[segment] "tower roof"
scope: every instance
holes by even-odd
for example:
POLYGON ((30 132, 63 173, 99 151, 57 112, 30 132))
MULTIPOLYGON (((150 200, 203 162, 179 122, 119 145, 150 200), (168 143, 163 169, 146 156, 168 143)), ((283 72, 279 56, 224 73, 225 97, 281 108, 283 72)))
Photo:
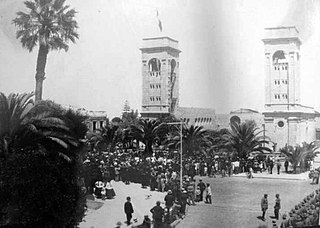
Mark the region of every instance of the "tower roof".
POLYGON ((266 45, 266 43, 281 42, 296 42, 299 46, 302 43, 299 37, 299 33, 298 29, 294 26, 278 26, 280 27, 275 27, 265 28, 264 40, 263 38, 262 40, 266 45))
POLYGON ((152 38, 144 38, 142 48, 139 49, 142 51, 149 51, 155 49, 169 49, 173 51, 175 51, 179 53, 181 52, 178 48, 178 41, 173 39, 169 37, 156 37, 152 38))

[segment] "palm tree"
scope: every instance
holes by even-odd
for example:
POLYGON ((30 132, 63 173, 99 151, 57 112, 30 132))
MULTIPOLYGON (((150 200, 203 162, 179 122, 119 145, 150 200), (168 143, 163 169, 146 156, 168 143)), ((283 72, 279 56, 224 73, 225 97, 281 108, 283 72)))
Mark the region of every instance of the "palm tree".
POLYGON ((36 78, 35 99, 36 103, 42 99, 42 91, 43 81, 45 78, 45 70, 48 52, 51 50, 63 50, 67 51, 69 47, 68 43, 71 42, 75 43, 76 37, 78 40, 79 36, 76 31, 78 27, 77 23, 74 19, 76 12, 74 9, 69 9, 69 5, 64 5, 65 0, 36 0, 32 1, 25 1, 24 3, 29 12, 27 13, 21 11, 17 13, 17 17, 13 20, 13 22, 17 28, 16 36, 21 42, 23 47, 27 49, 30 53, 34 48, 35 46, 39 45, 35 78, 36 78))
POLYGON ((257 128, 256 123, 248 121, 250 122, 239 123, 235 123, 231 125, 231 130, 226 136, 227 142, 226 146, 232 146, 236 152, 238 157, 247 160, 247 159, 253 151, 254 152, 263 153, 267 151, 271 151, 271 149, 267 147, 263 146, 269 143, 269 140, 265 139, 265 137, 261 136, 262 132, 257 128))
POLYGON ((280 149, 280 152, 286 156, 288 160, 292 165, 293 171, 293 173, 296 173, 297 168, 299 165, 301 161, 304 157, 305 156, 305 152, 304 151, 300 145, 298 145, 295 147, 286 145, 285 147, 280 149))
POLYGON ((89 143, 94 144, 94 148, 100 151, 114 152, 116 148, 117 145, 121 142, 122 138, 122 132, 119 126, 112 125, 108 125, 101 128, 102 129, 97 129, 95 132, 88 134, 88 139, 89 143))
POLYGON ((66 152, 70 146, 77 146, 78 142, 69 134, 69 129, 63 120, 51 114, 51 112, 47 111, 38 112, 39 107, 35 106, 31 98, 34 94, 11 94, 7 97, 2 93, 0 93, 0 156, 7 157, 13 154, 18 153, 27 149, 30 150, 36 150, 49 151, 54 147, 59 155, 69 161, 70 159, 66 152))
POLYGON ((158 141, 159 141, 159 136, 158 134, 161 127, 160 126, 160 121, 158 120, 140 119, 138 123, 138 126, 134 125, 133 124, 130 128, 130 133, 134 139, 140 142, 144 143, 145 147, 144 154, 146 156, 150 156, 153 154, 153 150, 152 146, 158 141))
MULTIPOLYGON (((183 154, 188 157, 190 157, 200 155, 207 155, 205 149, 210 147, 212 145, 211 143, 210 134, 209 136, 208 131, 203 128, 203 126, 198 126, 190 125, 192 126, 188 127, 185 125, 183 125, 182 138, 182 144, 183 154)), ((180 147, 180 130, 176 126, 176 130, 169 133, 168 136, 168 148, 172 147, 176 148, 176 149, 180 147)))
POLYGON ((6 220, 7 224, 16 226, 51 227, 47 224, 56 224, 60 227, 74 227, 83 219, 85 208, 85 197, 80 195, 80 187, 77 182, 79 176, 78 171, 81 166, 81 154, 84 144, 83 140, 86 131, 83 117, 65 110, 51 102, 42 101, 34 105, 32 98, 33 94, 10 94, 8 97, 0 93, 0 191, 1 199, 0 206, 7 211, 0 216, 0 225, 6 220))
POLYGON ((298 145, 294 147, 292 146, 287 146, 287 145, 283 148, 280 149, 280 152, 286 156, 288 160, 292 165, 293 169, 293 172, 296 173, 296 168, 300 165, 301 170, 303 171, 305 167, 305 163, 308 161, 312 161, 319 153, 318 149, 319 147, 314 143, 316 142, 307 143, 305 142, 301 144, 303 145, 298 145))

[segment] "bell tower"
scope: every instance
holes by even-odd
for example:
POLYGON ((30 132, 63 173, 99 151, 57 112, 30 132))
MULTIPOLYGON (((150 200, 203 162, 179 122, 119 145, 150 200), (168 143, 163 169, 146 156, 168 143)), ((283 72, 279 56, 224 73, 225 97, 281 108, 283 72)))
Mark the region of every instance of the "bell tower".
POLYGON ((265 28, 265 38, 263 39, 265 50, 265 73, 266 77, 265 84, 265 106, 266 110, 289 110, 296 109, 300 102, 300 48, 301 42, 299 38, 299 33, 296 27, 292 26, 288 27, 265 28))
POLYGON ((301 105, 300 96, 300 51, 301 41, 299 38, 299 32, 295 26, 289 26, 285 27, 265 28, 265 36, 263 40, 265 49, 265 106, 264 119, 265 133, 271 140, 276 148, 281 148, 287 145, 295 145, 304 142, 310 142, 315 140, 315 120, 316 114, 313 108, 301 105))
POLYGON ((173 113, 178 105, 179 97, 179 53, 181 52, 178 48, 178 41, 175 40, 168 37, 158 37, 154 38, 147 38, 143 39, 143 44, 141 49, 142 55, 142 81, 143 79, 142 88, 142 107, 141 116, 145 118, 155 118, 173 113))

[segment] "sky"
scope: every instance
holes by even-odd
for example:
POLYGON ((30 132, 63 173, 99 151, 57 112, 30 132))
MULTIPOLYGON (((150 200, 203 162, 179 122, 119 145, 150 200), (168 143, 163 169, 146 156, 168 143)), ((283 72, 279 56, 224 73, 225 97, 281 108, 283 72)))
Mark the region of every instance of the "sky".
MULTIPOLYGON (((43 91, 43 98, 53 100, 58 103, 93 110, 105 110, 110 118, 120 116, 126 99, 132 109, 141 109, 142 95, 141 51, 142 39, 151 37, 168 36, 179 41, 180 57, 180 105, 184 107, 199 107, 216 109, 216 113, 226 113, 241 108, 250 108, 263 112, 265 103, 264 88, 264 49, 262 40, 265 27, 287 26, 296 25, 300 33, 302 42, 301 51, 301 100, 303 105, 320 107, 320 95, 318 91, 320 83, 319 69, 320 57, 320 0, 200 0, 69 0, 65 2, 77 11, 76 19, 79 25, 79 40, 74 44, 70 44, 69 52, 59 51, 49 52, 43 91), (157 10, 163 27, 162 33, 158 28, 157 10)), ((37 49, 30 53, 24 49, 15 37, 16 29, 12 23, 17 11, 26 11, 22 0, 0 0, 0 92, 7 94, 14 92, 33 92, 35 84, 35 73, 37 49)))

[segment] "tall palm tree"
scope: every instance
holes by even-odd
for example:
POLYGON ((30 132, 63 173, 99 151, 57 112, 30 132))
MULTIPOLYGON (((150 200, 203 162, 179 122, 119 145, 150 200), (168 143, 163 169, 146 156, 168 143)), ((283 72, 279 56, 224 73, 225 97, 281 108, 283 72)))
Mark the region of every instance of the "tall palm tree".
POLYGON ((226 145, 228 146, 232 146, 236 152, 238 157, 246 160, 250 155, 252 152, 256 152, 263 153, 267 151, 271 152, 271 149, 263 145, 270 143, 269 142, 269 140, 262 136, 262 131, 259 131, 259 130, 255 123, 248 121, 250 122, 239 123, 235 123, 231 125, 231 130, 226 136, 227 141, 228 141, 226 145))
POLYGON ((39 46, 35 79, 36 77, 35 99, 36 103, 42 99, 42 91, 43 81, 45 78, 45 70, 48 52, 51 50, 63 50, 67 51, 69 47, 68 43, 71 42, 75 43, 75 40, 80 37, 76 31, 78 27, 77 23, 74 19, 76 12, 74 9, 69 9, 69 6, 64 4, 66 0, 35 0, 33 1, 25 1, 24 3, 29 12, 27 13, 21 11, 17 13, 17 17, 13 20, 13 22, 17 28, 16 36, 21 42, 23 47, 27 49, 30 53, 37 45, 39 46))

